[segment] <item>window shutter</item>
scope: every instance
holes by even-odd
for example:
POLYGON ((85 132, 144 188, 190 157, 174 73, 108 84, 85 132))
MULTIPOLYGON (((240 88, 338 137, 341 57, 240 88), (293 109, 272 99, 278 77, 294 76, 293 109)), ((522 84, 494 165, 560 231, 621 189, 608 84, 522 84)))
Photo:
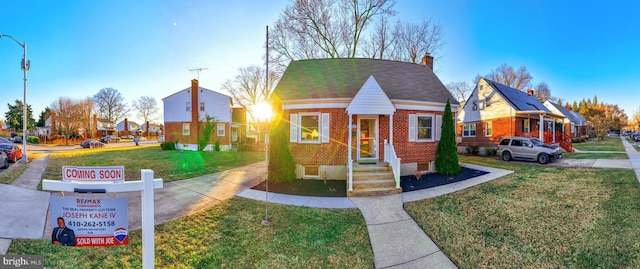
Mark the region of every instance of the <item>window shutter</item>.
POLYGON ((435 126, 434 124, 435 132, 435 140, 439 141, 441 137, 442 127, 442 115, 436 115, 435 118, 435 126))
POLYGON ((417 119, 415 114, 409 114, 408 121, 408 131, 409 139, 408 137, 409 142, 415 142, 416 140, 417 133, 416 132, 417 119))
POLYGON ((329 143, 330 141, 330 136, 329 138, 330 133, 329 122, 330 118, 330 114, 328 113, 322 113, 321 116, 321 143, 329 143))
POLYGON ((298 114, 290 114, 290 142, 297 143, 298 141, 298 114))

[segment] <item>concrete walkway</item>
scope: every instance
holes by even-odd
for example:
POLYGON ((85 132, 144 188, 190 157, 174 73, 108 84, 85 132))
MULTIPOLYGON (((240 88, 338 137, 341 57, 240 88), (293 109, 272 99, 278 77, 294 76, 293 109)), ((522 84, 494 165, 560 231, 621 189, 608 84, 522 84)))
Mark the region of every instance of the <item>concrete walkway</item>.
POLYGON ((627 141, 626 137, 622 136, 621 135, 621 139, 626 152, 629 158, 629 163, 630 161, 631 166, 634 170, 637 178, 640 183, 640 152, 636 151, 636 150, 631 143, 631 142, 627 141))

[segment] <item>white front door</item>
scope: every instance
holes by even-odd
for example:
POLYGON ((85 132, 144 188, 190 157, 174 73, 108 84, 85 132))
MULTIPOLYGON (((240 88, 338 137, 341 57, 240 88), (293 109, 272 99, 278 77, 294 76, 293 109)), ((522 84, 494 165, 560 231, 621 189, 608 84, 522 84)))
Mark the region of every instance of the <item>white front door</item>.
POLYGON ((357 156, 358 160, 378 160, 378 117, 376 114, 371 116, 358 116, 357 133, 357 150, 358 154, 357 156))

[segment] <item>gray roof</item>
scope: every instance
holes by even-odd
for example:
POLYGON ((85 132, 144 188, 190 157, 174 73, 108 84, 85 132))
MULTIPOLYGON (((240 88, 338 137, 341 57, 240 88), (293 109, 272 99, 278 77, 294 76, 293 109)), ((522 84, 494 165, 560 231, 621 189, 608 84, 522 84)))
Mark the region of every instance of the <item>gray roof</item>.
POLYGON ((372 75, 390 99, 423 101, 445 103, 448 98, 453 106, 459 104, 429 67, 418 64, 396 61, 358 58, 319 59, 292 61, 287 68, 274 91, 282 100, 290 100, 324 98, 353 98, 361 88, 368 78, 372 75))
POLYGON ((558 110, 558 111, 572 122, 577 123, 578 121, 573 114, 569 111, 562 105, 556 103, 550 102, 548 103, 552 105, 558 110))
POLYGON ((549 113, 553 113, 548 109, 536 98, 524 92, 510 87, 490 80, 488 79, 482 78, 497 92, 514 107, 517 111, 529 111, 533 110, 538 111, 544 111, 549 113))
POLYGON ((577 124, 575 125, 581 126, 585 124, 586 120, 582 115, 577 112, 573 111, 570 111, 570 112, 574 117, 576 119, 575 123, 577 124))

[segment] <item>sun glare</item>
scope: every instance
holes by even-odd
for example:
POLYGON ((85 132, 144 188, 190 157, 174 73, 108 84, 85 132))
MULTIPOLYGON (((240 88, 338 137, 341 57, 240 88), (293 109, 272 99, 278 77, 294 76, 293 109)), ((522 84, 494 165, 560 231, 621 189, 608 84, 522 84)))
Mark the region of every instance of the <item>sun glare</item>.
POLYGON ((262 103, 255 105, 252 110, 255 117, 261 121, 264 121, 270 119, 273 113, 270 104, 266 103, 267 102, 262 102, 262 103))

